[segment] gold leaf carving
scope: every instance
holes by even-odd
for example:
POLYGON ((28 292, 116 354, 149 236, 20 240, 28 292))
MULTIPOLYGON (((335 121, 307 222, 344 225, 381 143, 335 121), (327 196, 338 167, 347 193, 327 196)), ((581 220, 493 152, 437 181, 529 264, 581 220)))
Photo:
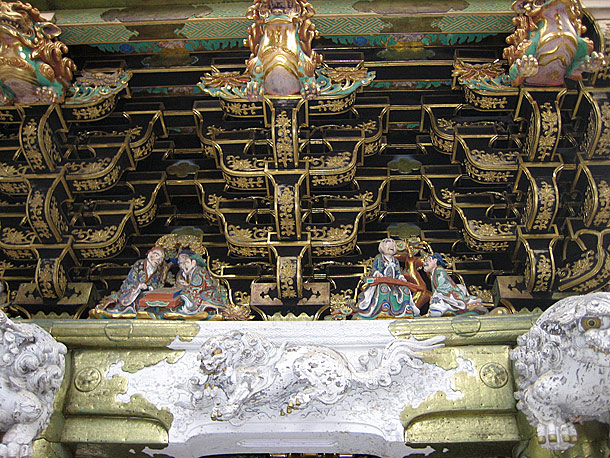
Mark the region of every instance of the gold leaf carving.
POLYGON ((490 237, 503 236, 511 236, 515 234, 517 224, 513 221, 489 223, 485 223, 478 220, 468 220, 468 227, 472 233, 478 236, 490 237))
POLYGON ((35 233, 31 231, 21 232, 14 228, 9 227, 5 227, 2 231, 2 241, 7 244, 12 245, 24 245, 29 244, 33 242, 35 238, 35 233))
POLYGON ((72 231, 73 235, 77 238, 79 242, 92 243, 104 242, 108 240, 116 234, 117 228, 116 224, 99 229, 76 229, 72 231))

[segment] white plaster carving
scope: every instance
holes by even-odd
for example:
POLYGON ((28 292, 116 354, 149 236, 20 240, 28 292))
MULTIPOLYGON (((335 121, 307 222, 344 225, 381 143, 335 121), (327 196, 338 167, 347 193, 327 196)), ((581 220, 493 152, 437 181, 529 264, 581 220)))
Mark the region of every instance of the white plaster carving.
MULTIPOLYGON (((408 455, 427 455, 435 451, 430 447, 416 448, 404 444, 404 428, 400 419, 401 412, 407 406, 415 408, 436 393, 442 393, 449 400, 457 400, 464 395, 455 388, 456 374, 461 373, 474 378, 477 374, 471 361, 457 357, 456 366, 448 370, 412 357, 396 375, 391 376, 391 385, 375 387, 353 381, 352 371, 362 375, 360 356, 376 349, 380 360, 386 347, 392 348, 396 340, 388 330, 388 321, 374 320, 363 322, 255 322, 239 323, 233 322, 199 323, 200 333, 188 343, 177 339, 169 348, 184 351, 183 356, 173 362, 163 361, 133 373, 122 371, 123 361, 113 364, 105 376, 109 379, 116 376, 126 379, 126 391, 116 397, 118 401, 127 403, 135 395, 141 395, 160 409, 168 409, 173 415, 168 447, 161 450, 164 455, 186 458, 198 458, 205 449, 205 455, 255 453, 349 453, 401 458, 408 455), (207 343, 228 335, 237 329, 244 335, 265 335, 269 361, 293 347, 302 349, 306 347, 323 348, 330 352, 331 368, 346 378, 352 377, 349 387, 343 394, 334 391, 337 401, 329 405, 314 395, 306 408, 293 408, 292 413, 281 416, 282 405, 285 413, 290 396, 311 386, 308 379, 296 379, 298 391, 290 387, 284 397, 276 401, 263 402, 264 397, 273 398, 268 387, 243 400, 234 417, 228 421, 213 421, 212 416, 217 396, 224 399, 217 387, 212 397, 203 397, 193 404, 193 384, 206 383, 198 356, 207 343)), ((271 392, 283 385, 280 375, 264 374, 258 366, 248 373, 245 367, 241 367, 243 377, 262 374, 272 381, 271 392)), ((295 375, 294 366, 282 367, 283 374, 295 375)), ((410 350, 420 352, 414 340, 410 350)), ((325 391, 324 383, 312 387, 325 391)), ((149 450, 150 457, 160 450, 149 450)), ((290 356, 292 362, 299 358, 290 356)))
POLYGON ((517 348, 510 353, 519 376, 517 381, 519 389, 515 394, 518 408, 523 411, 531 425, 536 428, 542 447, 554 450, 565 450, 571 447, 578 437, 573 422, 595 420, 610 423, 610 293, 593 293, 583 296, 576 296, 563 299, 544 312, 528 333, 519 337, 517 348))
POLYGON ((354 367, 343 354, 327 346, 274 344, 261 335, 234 330, 208 339, 203 345, 198 357, 204 376, 198 379, 192 378, 193 405, 206 404, 211 399, 214 405, 211 412, 212 419, 219 420, 245 419, 253 415, 257 408, 264 406, 277 409, 282 416, 297 410, 308 410, 311 404, 317 402, 327 405, 332 405, 343 399, 348 391, 364 387, 370 390, 390 386, 393 381, 392 377, 400 373, 404 365, 414 371, 422 366, 422 352, 443 346, 444 337, 440 336, 420 342, 415 340, 396 340, 390 343, 381 351, 373 348, 358 358, 360 368, 354 367))
POLYGON ((52 412, 55 396, 63 380, 65 367, 64 356, 67 351, 64 345, 55 341, 51 335, 36 325, 10 321, 4 313, 0 311, 0 333, 1 337, 0 356, 0 429, 4 434, 0 448, 0 457, 23 458, 32 456, 32 441, 39 437, 48 424, 52 412))

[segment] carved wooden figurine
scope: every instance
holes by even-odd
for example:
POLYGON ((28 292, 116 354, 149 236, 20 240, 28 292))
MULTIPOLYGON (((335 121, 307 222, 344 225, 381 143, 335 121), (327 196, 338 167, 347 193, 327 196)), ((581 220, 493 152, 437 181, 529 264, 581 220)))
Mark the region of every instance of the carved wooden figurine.
POLYGON ((358 298, 358 311, 355 317, 368 319, 379 318, 392 318, 415 317, 420 315, 420 311, 413 301, 411 290, 416 291, 421 289, 412 278, 407 279, 403 274, 399 262, 394 255, 397 251, 396 242, 392 239, 388 238, 381 241, 379 245, 380 254, 375 257, 369 277, 365 277, 365 288, 358 298))
POLYGON ((439 253, 435 253, 424 258, 424 271, 429 274, 433 292, 430 302, 429 315, 433 317, 448 314, 462 314, 468 312, 483 314, 487 313, 487 309, 482 304, 482 300, 476 296, 469 295, 464 285, 460 284, 456 284, 449 274, 446 269, 446 264, 439 253))

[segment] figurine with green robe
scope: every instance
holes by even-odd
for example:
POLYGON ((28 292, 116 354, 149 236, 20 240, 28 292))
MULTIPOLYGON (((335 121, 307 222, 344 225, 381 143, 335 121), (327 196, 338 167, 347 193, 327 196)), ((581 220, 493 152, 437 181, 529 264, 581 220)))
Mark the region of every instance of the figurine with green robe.
POLYGON ((479 314, 483 314, 487 313, 487 308, 482 304, 482 300, 476 296, 469 295, 464 285, 456 283, 451 277, 447 271, 445 262, 440 254, 435 253, 426 257, 424 260, 423 270, 429 275, 433 293, 430 300, 429 311, 429 316, 434 317, 438 317, 447 314, 457 315, 469 312, 479 314))
POLYGON ((375 257, 370 274, 364 280, 365 284, 363 292, 358 296, 357 313, 354 317, 363 319, 386 318, 403 318, 420 316, 420 312, 413 300, 411 292, 419 289, 412 278, 406 278, 403 274, 399 262, 394 255, 397 251, 396 242, 389 237, 381 241, 379 245, 379 254, 375 257))

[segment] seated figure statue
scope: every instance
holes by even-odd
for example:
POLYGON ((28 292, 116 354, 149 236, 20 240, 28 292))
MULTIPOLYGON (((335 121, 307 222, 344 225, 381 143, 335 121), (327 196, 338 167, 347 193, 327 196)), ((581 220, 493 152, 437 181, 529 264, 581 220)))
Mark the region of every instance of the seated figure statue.
POLYGON ((176 277, 176 287, 182 289, 181 296, 184 302, 179 311, 186 314, 198 314, 205 311, 218 311, 227 306, 227 298, 220 286, 218 281, 211 276, 202 257, 198 254, 190 250, 182 249, 178 256, 178 265, 180 269, 176 277))
POLYGON ((120 312, 133 313, 137 311, 138 302, 147 292, 164 286, 166 281, 169 267, 165 260, 165 252, 163 248, 156 246, 149 250, 145 258, 135 262, 126 278, 123 282, 118 292, 112 294, 105 299, 100 308, 108 312, 120 312))
POLYGON ((429 311, 429 316, 434 317, 442 316, 445 314, 462 314, 468 312, 483 314, 487 313, 486 307, 482 304, 482 300, 476 296, 469 295, 464 285, 455 283, 446 270, 446 264, 440 254, 435 253, 424 258, 423 268, 430 278, 433 293, 430 300, 429 311))
POLYGON ((402 273, 400 265, 395 256, 397 249, 396 242, 390 238, 386 238, 379 243, 379 254, 374 259, 370 275, 365 280, 365 289, 358 297, 356 318, 372 319, 377 318, 394 318, 415 317, 420 315, 420 311, 414 303, 410 289, 418 289, 413 279, 407 279, 402 273))

